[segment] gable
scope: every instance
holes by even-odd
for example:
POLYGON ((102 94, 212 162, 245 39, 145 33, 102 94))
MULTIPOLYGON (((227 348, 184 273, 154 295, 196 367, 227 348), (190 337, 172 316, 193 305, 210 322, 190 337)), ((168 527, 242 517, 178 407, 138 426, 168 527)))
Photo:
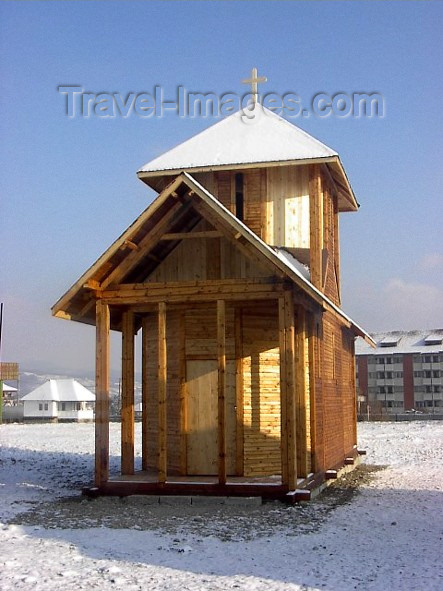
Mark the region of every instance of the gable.
POLYGON ((283 272, 259 252, 234 229, 221 220, 179 177, 141 215, 53 307, 53 315, 95 325, 95 304, 97 293, 106 288, 123 284, 184 281, 188 280, 195 281, 207 279, 227 279, 284 276, 283 272))
POLYGON ((235 279, 248 279, 268 277, 273 276, 273 269, 267 264, 252 260, 231 241, 222 235, 210 224, 206 220, 202 219, 194 228, 194 232, 204 232, 208 234, 208 238, 190 238, 181 240, 175 247, 143 281, 149 283, 187 281, 197 281, 235 279), (209 235, 213 231, 213 236, 209 235))
MULTIPOLYGON (((214 232, 220 232, 220 236, 229 240, 250 260, 269 268, 272 275, 288 279, 311 300, 325 309, 329 309, 357 334, 372 342, 371 338, 303 275, 298 265, 291 262, 286 254, 269 246, 240 221, 211 194, 187 173, 181 173, 136 220, 52 307, 52 315, 95 325, 95 303, 101 292, 109 286, 143 282, 174 249, 180 240, 189 238, 198 222, 203 218, 215 228, 214 232), (172 240, 164 240, 164 234, 175 235, 172 240)), ((114 324, 113 328, 120 328, 114 324)))

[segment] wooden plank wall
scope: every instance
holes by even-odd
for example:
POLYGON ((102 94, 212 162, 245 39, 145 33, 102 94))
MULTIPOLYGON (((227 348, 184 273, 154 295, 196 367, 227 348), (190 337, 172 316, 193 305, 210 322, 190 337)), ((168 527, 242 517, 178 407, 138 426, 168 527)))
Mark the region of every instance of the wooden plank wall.
MULTIPOLYGON (((226 279, 235 277, 244 279, 266 277, 270 275, 269 267, 260 266, 243 255, 235 245, 225 238, 209 239, 194 238, 181 241, 165 260, 161 262, 145 281, 150 282, 187 281, 197 280, 226 279), (218 257, 215 249, 218 248, 218 257)), ((195 231, 207 229, 207 223, 203 221, 196 226, 195 231)))
POLYGON ((335 304, 340 305, 339 275, 339 260, 338 246, 339 242, 338 231, 338 204, 336 195, 329 179, 323 173, 322 177, 323 195, 323 246, 325 253, 323 260, 323 274, 322 279, 324 292, 335 304))
POLYGON ((235 214, 235 174, 240 173, 244 174, 244 222, 260 237, 270 245, 308 249, 310 244, 309 227, 309 170, 307 165, 300 166, 287 166, 227 171, 220 171, 216 173, 199 173, 195 175, 198 181, 223 203, 231 212, 235 214))
POLYGON ((327 469, 343 462, 345 456, 351 452, 355 441, 355 390, 352 377, 353 357, 350 331, 331 313, 325 312, 323 316, 323 337, 318 344, 320 351, 316 350, 321 360, 321 379, 316 380, 316 441, 318 469, 327 469))
POLYGON ((244 434, 244 476, 263 476, 281 473, 280 440, 280 362, 277 309, 273 312, 265 308, 256 307, 243 310, 242 316, 243 334, 244 434))
POLYGON ((283 246, 297 248, 309 248, 310 244, 309 227, 309 183, 308 166, 287 166, 285 167, 272 167, 267 169, 266 202, 266 218, 264 222, 264 233, 263 238, 267 243, 277 246, 283 246))
MULTIPOLYGON (((181 441, 180 436, 180 355, 180 311, 167 311, 166 320, 167 360, 167 402, 166 406, 167 420, 167 471, 172 474, 180 472, 181 467, 180 458, 181 441)), ((158 400, 157 395, 158 381, 157 377, 158 363, 158 320, 155 314, 150 314, 146 319, 147 333, 147 402, 147 452, 146 465, 148 469, 156 469, 158 457, 158 400)))
POLYGON ((262 195, 262 169, 252 169, 244 172, 244 223, 261 238, 263 237, 262 229, 263 225, 262 214, 262 199, 264 199, 264 195, 262 195))

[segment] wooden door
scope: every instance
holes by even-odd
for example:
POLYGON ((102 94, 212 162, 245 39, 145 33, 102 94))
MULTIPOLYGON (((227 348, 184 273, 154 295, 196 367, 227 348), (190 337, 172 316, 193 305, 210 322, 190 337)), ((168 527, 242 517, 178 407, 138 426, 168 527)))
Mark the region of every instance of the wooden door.
MULTIPOLYGON (((187 475, 218 475, 218 394, 217 387, 218 383, 217 360, 188 360, 186 366, 187 396, 187 475)), ((228 475, 235 475, 236 425, 235 392, 235 365, 233 361, 228 361, 226 368, 226 409, 225 413, 226 425, 226 466, 228 475)))
POLYGON ((192 475, 216 475, 218 471, 217 402, 217 385, 218 381, 217 372, 217 362, 213 360, 186 361, 187 400, 187 474, 192 475))

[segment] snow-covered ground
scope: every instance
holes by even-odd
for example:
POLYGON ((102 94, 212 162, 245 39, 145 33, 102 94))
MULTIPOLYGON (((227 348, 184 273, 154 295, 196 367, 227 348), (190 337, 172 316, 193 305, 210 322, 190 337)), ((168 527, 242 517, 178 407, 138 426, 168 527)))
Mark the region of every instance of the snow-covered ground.
MULTIPOLYGON (((295 590, 326 589, 333 591, 364 590, 435 590, 443 588, 442 556, 443 458, 443 422, 403 422, 359 424, 359 447, 368 450, 367 463, 389 465, 363 484, 350 503, 326 510, 327 503, 321 499, 307 506, 286 507, 279 504, 244 507, 152 506, 139 499, 121 501, 117 499, 78 500, 78 490, 89 482, 92 473, 94 436, 92 425, 0 425, 0 461, 0 589, 71 590, 77 589, 198 590, 295 590)), ((118 425, 111 425, 112 468, 118 467, 118 425)))

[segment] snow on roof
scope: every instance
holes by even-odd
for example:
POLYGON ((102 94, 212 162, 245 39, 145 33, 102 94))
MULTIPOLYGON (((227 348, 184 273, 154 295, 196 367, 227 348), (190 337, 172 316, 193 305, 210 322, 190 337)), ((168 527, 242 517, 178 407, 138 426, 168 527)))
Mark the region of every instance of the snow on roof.
POLYGON ((443 334, 431 333, 424 340, 424 342, 426 346, 433 345, 441 345, 443 340, 443 334))
POLYGON ((377 349, 371 349, 365 342, 360 339, 356 340, 356 355, 363 355, 397 354, 412 353, 436 353, 443 352, 443 329, 434 329, 430 330, 397 331, 378 333, 370 333, 377 345, 377 349))
POLYGON ((76 402, 87 401, 95 401, 95 395, 73 378, 67 379, 50 379, 23 397, 21 400, 28 401, 52 401, 67 402, 72 401, 76 402))
POLYGON ((3 383, 3 391, 6 392, 17 392, 17 388, 7 385, 9 384, 3 383))
POLYGON ((273 247, 280 259, 281 259, 288 264, 293 267, 298 269, 298 270, 304 278, 310 281, 310 270, 308 266, 302 263, 289 252, 283 248, 273 247))
POLYGON ((401 338, 397 335, 388 335, 379 341, 378 346, 384 347, 395 347, 397 346, 400 339, 401 338))
POLYGON ((239 111, 213 125, 144 165, 139 172, 149 172, 173 170, 182 170, 200 167, 286 161, 338 157, 336 152, 295 125, 257 103, 252 110, 239 111))

